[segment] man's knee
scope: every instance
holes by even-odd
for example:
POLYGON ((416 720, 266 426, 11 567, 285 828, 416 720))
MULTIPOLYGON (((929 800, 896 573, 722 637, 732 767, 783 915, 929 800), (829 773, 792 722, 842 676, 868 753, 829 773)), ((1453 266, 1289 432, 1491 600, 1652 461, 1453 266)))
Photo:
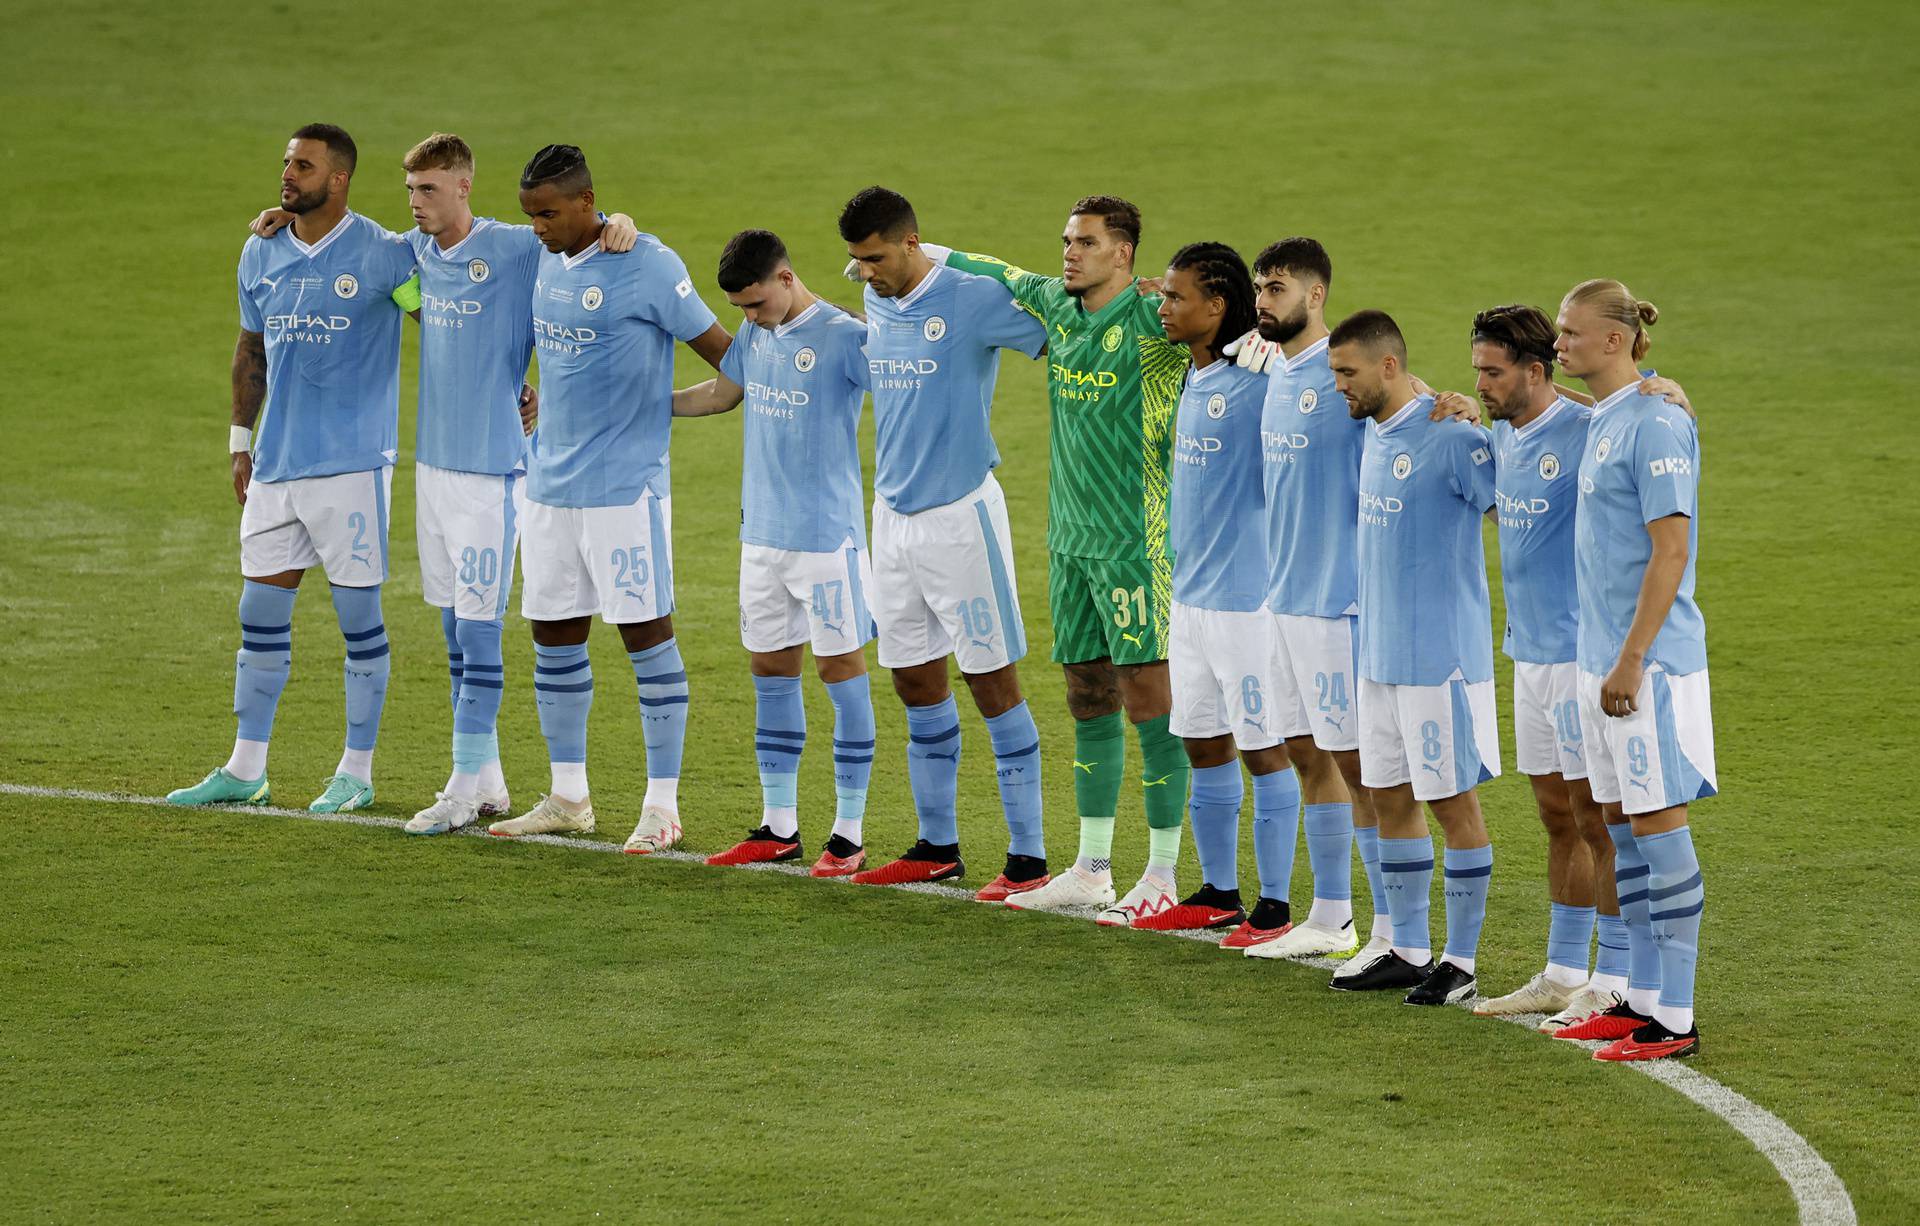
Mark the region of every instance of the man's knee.
POLYGON ((1077 720, 1088 720, 1112 714, 1120 709, 1120 697, 1112 665, 1106 659, 1065 664, 1064 668, 1069 712, 1077 720))

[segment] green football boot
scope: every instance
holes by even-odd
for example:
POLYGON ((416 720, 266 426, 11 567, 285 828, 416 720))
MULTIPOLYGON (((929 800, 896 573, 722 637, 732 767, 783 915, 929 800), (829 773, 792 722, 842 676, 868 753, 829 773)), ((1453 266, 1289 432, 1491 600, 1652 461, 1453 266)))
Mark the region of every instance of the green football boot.
POLYGON ((325 791, 310 803, 308 811, 320 813, 349 812, 363 808, 372 803, 375 794, 371 784, 344 773, 336 773, 329 781, 325 791))
POLYGON ((170 792, 166 797, 167 804, 179 806, 198 806, 222 804, 270 804, 269 784, 266 776, 250 781, 237 778, 222 766, 209 773, 199 784, 170 792))

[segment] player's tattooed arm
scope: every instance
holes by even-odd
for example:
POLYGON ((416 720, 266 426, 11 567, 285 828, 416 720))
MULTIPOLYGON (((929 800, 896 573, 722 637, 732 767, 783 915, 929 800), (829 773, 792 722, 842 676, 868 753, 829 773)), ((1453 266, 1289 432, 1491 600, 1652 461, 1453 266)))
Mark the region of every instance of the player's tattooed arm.
MULTIPOLYGON (((267 365, 263 334, 242 329, 239 334, 231 369, 232 401, 230 426, 251 430, 258 417, 266 395, 267 365)), ((246 490, 252 475, 252 456, 250 451, 240 450, 231 454, 233 483, 237 501, 243 506, 246 501, 246 490)))
POLYGON ((1617 662, 1602 683, 1600 698, 1603 713, 1610 717, 1623 717, 1637 711, 1637 697, 1644 671, 1644 661, 1670 611, 1683 578, 1689 555, 1689 517, 1676 513, 1646 524, 1652 547, 1636 602, 1634 615, 1617 662))
POLYGON ((732 335, 720 324, 716 321, 702 334, 685 342, 692 349, 718 373, 721 361, 732 341, 732 335))
POLYGON ((710 380, 685 388, 677 389, 672 393, 672 415, 676 417, 700 417, 724 413, 731 410, 742 402, 744 394, 743 388, 721 373, 710 380))

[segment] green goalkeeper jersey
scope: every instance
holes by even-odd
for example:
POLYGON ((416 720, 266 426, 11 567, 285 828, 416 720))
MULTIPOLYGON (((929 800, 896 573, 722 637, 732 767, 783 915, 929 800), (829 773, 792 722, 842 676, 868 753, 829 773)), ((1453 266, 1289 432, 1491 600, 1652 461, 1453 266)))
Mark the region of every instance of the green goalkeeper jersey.
POLYGON ((985 255, 955 251, 946 258, 947 265, 1002 281, 1017 302, 1036 314, 1048 327, 1048 380, 1052 439, 1050 459, 1048 548, 1055 553, 1088 559, 1163 558, 1167 550, 1167 515, 1174 416, 1189 359, 1187 346, 1167 341, 1157 316, 1159 298, 1125 290, 1099 310, 1088 313, 1057 277, 1041 276, 985 255))

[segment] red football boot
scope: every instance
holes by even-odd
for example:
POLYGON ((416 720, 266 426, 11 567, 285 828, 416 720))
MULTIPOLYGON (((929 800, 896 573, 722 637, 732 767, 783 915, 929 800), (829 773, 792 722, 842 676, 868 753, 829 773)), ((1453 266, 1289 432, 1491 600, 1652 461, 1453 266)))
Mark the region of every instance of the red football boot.
POLYGON ((1262 897, 1246 920, 1222 941, 1222 948, 1240 950, 1277 939, 1291 930, 1289 905, 1281 900, 1262 897))
POLYGON ((1050 880, 1044 858, 1010 854, 1007 859, 1006 869, 991 882, 976 893, 975 901, 990 902, 1005 902, 1010 896, 1038 889, 1050 880))
POLYGON ((751 831, 745 839, 725 851, 708 856, 705 861, 708 865, 727 866, 790 861, 801 857, 803 848, 798 837, 784 838, 776 835, 765 825, 751 831))
POLYGON ((1579 1022, 1554 1032, 1552 1038, 1570 1040, 1598 1040, 1608 1042, 1625 1038, 1650 1023, 1651 1019, 1634 1011, 1629 1005, 1622 1001, 1579 1022))
POLYGON ((885 864, 853 874, 850 881, 864 885, 895 885, 946 880, 963 876, 965 869, 956 844, 937 846, 920 839, 900 858, 885 864))
POLYGON ((838 835, 829 837, 825 850, 810 870, 810 875, 817 878, 841 877, 854 875, 864 868, 866 860, 865 848, 838 835))
POLYGON ((1700 1050, 1700 1037, 1696 1026, 1683 1034, 1673 1032, 1655 1020, 1594 1052, 1594 1059, 1613 1062, 1631 1062, 1692 1056, 1700 1050))
POLYGON ((1227 892, 1204 884, 1200 889, 1176 905, 1149 916, 1135 920, 1130 926, 1136 930, 1174 931, 1219 928, 1240 923, 1247 918, 1239 902, 1237 891, 1227 892))

